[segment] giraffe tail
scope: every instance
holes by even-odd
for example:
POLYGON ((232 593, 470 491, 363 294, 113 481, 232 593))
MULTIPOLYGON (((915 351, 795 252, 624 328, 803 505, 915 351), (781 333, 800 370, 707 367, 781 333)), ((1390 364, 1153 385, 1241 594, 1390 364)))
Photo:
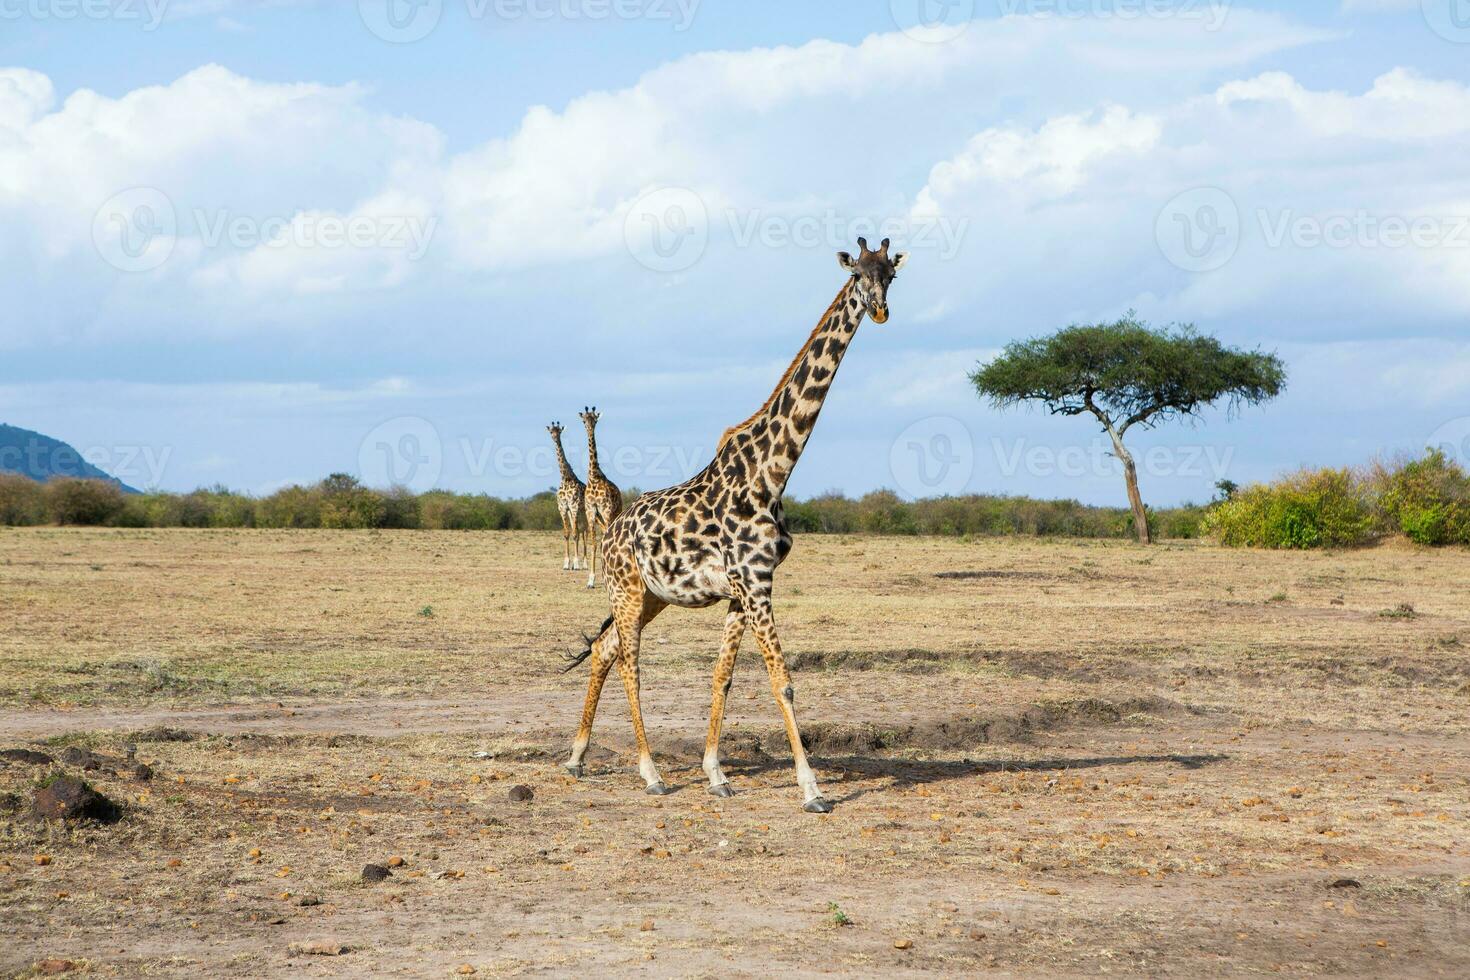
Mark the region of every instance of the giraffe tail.
POLYGON ((567 673, 591 657, 593 644, 605 634, 612 626, 615 619, 610 615, 604 622, 595 636, 584 634, 583 639, 585 647, 580 653, 572 654, 564 654, 563 658, 566 664, 560 672, 567 673))

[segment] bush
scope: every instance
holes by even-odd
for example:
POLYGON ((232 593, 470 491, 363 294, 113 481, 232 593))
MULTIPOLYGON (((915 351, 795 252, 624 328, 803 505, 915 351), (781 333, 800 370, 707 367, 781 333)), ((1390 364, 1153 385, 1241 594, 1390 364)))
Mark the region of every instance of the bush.
POLYGON ((380 526, 384 528, 399 529, 418 529, 422 527, 422 517, 419 499, 410 489, 400 486, 395 486, 382 496, 383 506, 383 514, 380 526))
POLYGON ((256 510, 258 526, 270 528, 317 528, 321 526, 322 496, 319 490, 294 485, 282 489, 257 502, 256 510))
POLYGON ((1223 545, 1294 549, 1359 546, 1373 539, 1375 521, 1368 490, 1352 472, 1346 469, 1305 470, 1272 485, 1256 485, 1240 491, 1213 507, 1206 521, 1207 528, 1223 545))
POLYGON ((1394 470, 1378 465, 1374 474, 1380 509, 1387 530, 1402 532, 1412 540, 1425 545, 1470 544, 1470 477, 1440 450, 1432 449, 1423 458, 1404 463, 1394 470))
POLYGON ((23 526, 41 524, 47 520, 47 509, 44 488, 40 483, 19 474, 0 473, 0 525, 23 526))
MULTIPOLYGON (((545 491, 524 500, 513 502, 515 517, 514 527, 529 530, 561 530, 561 521, 555 491, 545 491)), ((625 492, 625 505, 630 502, 625 492)))
POLYGON ((44 497, 48 516, 56 524, 93 526, 104 525, 125 508, 125 494, 115 483, 100 480, 71 478, 55 478, 44 485, 44 497))
POLYGON ((382 495, 361 485, 356 478, 346 474, 339 473, 328 476, 319 486, 321 501, 319 527, 329 529, 360 529, 381 527, 387 512, 387 505, 382 495))
POLYGON ((507 502, 484 495, 459 495, 445 491, 432 491, 421 496, 420 501, 424 527, 430 529, 455 530, 496 530, 511 529, 515 523, 515 513, 507 502))
POLYGON ((1209 508, 1186 503, 1181 507, 1161 512, 1157 515, 1153 525, 1158 536, 1173 539, 1192 539, 1201 537, 1205 532, 1204 524, 1210 512, 1209 508))

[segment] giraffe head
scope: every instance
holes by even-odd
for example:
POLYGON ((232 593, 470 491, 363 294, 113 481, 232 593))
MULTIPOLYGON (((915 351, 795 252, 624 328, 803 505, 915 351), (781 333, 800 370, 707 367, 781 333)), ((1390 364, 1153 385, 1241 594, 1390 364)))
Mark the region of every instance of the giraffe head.
POLYGON ((547 426, 547 430, 553 438, 559 440, 564 431, 564 426, 558 421, 547 426))
POLYGON ((600 419, 600 414, 595 407, 585 407, 580 416, 586 427, 590 430, 594 428, 600 419))
POLYGON ((845 251, 838 252, 839 265, 853 276, 858 297, 875 323, 885 323, 889 314, 886 296, 888 287, 907 260, 907 253, 896 253, 891 259, 888 254, 890 239, 884 238, 878 250, 869 250, 866 239, 859 237, 860 254, 856 257, 845 251))

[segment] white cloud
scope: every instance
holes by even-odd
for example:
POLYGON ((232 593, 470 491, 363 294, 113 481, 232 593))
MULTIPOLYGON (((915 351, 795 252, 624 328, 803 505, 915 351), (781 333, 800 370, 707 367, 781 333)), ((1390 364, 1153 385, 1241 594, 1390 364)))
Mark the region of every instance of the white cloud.
POLYGON ((1153 318, 1216 321, 1249 316, 1287 325, 1288 335, 1444 331, 1470 312, 1470 196, 1464 194, 1460 164, 1470 153, 1470 88, 1397 69, 1382 75, 1362 94, 1310 90, 1288 74, 1273 71, 1221 85, 1213 92, 1142 113, 1115 105, 1086 116, 1067 114, 1034 126, 992 127, 972 137, 959 153, 935 166, 916 200, 915 215, 970 216, 986 235, 968 240, 960 262, 978 271, 964 306, 1002 291, 1023 316, 1043 312, 1051 322, 1112 316, 1133 305, 1153 318), (1175 196, 1196 188, 1223 188, 1239 215, 1225 231, 1238 232, 1239 250, 1223 267, 1196 274, 1171 267, 1164 251, 1181 232, 1163 211, 1175 196))
POLYGON ((1084 180, 1092 163, 1112 154, 1135 155, 1151 150, 1161 137, 1159 121, 1115 106, 1089 117, 1074 114, 1049 120, 1034 133, 1004 128, 990 128, 972 138, 960 154, 933 167, 927 185, 920 190, 914 210, 917 215, 943 214, 944 204, 982 184, 991 185, 997 193, 1020 194, 1031 200, 1059 197, 1075 190, 1084 180))
MULTIPOLYGON (((1029 77, 1037 94, 1075 101, 1079 80, 1105 76, 1122 90, 1167 91, 1188 85, 1190 75, 1324 37, 1271 15, 1239 10, 1218 33, 1168 19, 1126 24, 1017 17, 978 22, 953 44, 924 44, 896 31, 847 45, 820 39, 798 46, 694 54, 655 68, 624 89, 586 93, 562 108, 532 107, 512 134, 450 157, 435 127, 373 110, 370 93, 358 86, 265 83, 212 66, 114 98, 81 89, 59 104, 47 77, 20 69, 0 73, 0 257, 30 270, 38 289, 0 294, 20 315, 0 330, 0 347, 35 342, 28 325, 43 311, 72 311, 59 329, 75 333, 84 310, 90 337, 129 333, 164 335, 183 326, 226 333, 288 322, 280 303, 295 299, 295 320, 343 316, 352 302, 370 311, 373 293, 430 278, 463 284, 469 270, 498 273, 623 253, 625 218, 644 191, 668 184, 697 191, 713 219, 732 214, 782 219, 830 210, 853 217, 906 210, 914 189, 886 179, 945 149, 942 130, 917 125, 916 103, 935 119, 1010 78, 1029 77), (154 249, 169 258, 160 269, 123 277, 100 261, 92 239, 99 205, 131 187, 158 188, 177 212, 178 237, 155 239, 154 249), (400 249, 301 247, 292 234, 324 217, 349 222, 366 218, 436 220, 431 253, 422 263, 409 260, 400 249), (207 229, 237 220, 284 232, 242 242, 210 243, 207 229), (883 169, 852 166, 854 142, 883 152, 883 169), (1143 50, 1167 50, 1189 62, 1186 68, 1149 65, 1143 50), (1065 80, 1050 68, 1067 63, 1065 80)), ((1056 159, 1039 165, 1036 181, 1062 189, 1088 166, 1087 125, 1058 123, 1043 135, 1056 159)), ((1143 115, 1103 115, 1100 138, 1148 139, 1143 115)), ((227 0, 200 0, 171 7, 171 16, 226 15, 243 7, 227 0)))

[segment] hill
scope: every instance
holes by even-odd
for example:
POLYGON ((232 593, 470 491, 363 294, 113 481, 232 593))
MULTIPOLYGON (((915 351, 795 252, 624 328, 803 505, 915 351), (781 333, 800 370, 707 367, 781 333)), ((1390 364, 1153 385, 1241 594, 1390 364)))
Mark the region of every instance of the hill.
POLYGON ((40 482, 45 482, 54 477, 72 477, 103 480, 114 483, 128 493, 139 493, 85 460, 80 452, 68 444, 37 432, 5 424, 0 424, 0 473, 16 473, 40 482))

